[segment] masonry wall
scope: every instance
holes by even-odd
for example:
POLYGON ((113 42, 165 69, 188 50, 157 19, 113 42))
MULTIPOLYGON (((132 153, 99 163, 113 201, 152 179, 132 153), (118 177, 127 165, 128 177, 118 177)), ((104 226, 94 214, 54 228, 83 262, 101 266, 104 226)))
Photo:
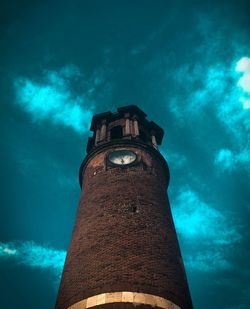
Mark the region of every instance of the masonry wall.
MULTIPOLYGON (((83 188, 80 200, 76 221, 71 240, 60 286, 56 308, 64 309, 71 305, 88 297, 107 292, 129 291, 153 294, 167 299, 184 309, 191 309, 192 306, 183 265, 166 192, 166 180, 160 163, 154 155, 139 147, 125 147, 136 152, 138 157, 138 164, 125 168, 108 166, 106 157, 110 149, 105 150, 91 158, 86 165, 83 178, 83 188)), ((133 304, 119 304, 119 308, 134 308, 133 304)), ((111 305, 100 306, 97 308, 118 308, 111 305)))

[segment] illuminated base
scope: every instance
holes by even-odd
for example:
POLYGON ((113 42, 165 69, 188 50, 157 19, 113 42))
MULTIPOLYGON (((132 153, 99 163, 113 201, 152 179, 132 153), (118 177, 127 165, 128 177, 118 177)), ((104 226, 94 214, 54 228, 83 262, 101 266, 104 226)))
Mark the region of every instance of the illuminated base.
POLYGON ((93 296, 82 300, 68 307, 68 309, 85 309, 94 307, 100 305, 116 303, 130 303, 135 305, 149 305, 153 307, 167 309, 182 309, 172 302, 168 300, 161 297, 149 294, 132 292, 113 292, 111 293, 105 293, 93 296))

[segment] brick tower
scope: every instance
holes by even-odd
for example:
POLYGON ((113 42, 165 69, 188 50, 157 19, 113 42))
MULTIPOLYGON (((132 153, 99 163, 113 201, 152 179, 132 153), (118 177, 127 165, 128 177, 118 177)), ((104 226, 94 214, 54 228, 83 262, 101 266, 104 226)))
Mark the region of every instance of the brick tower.
POLYGON ((56 309, 83 309, 87 308, 100 309, 131 309, 135 308, 193 309, 182 259, 173 222, 166 189, 169 182, 169 170, 166 161, 157 149, 157 145, 161 144, 164 132, 157 124, 146 119, 146 114, 136 106, 132 105, 120 108, 114 113, 108 112, 96 115, 92 118, 91 129, 93 136, 89 138, 87 149, 87 155, 80 168, 79 178, 82 189, 76 221, 63 272, 56 305, 56 309))

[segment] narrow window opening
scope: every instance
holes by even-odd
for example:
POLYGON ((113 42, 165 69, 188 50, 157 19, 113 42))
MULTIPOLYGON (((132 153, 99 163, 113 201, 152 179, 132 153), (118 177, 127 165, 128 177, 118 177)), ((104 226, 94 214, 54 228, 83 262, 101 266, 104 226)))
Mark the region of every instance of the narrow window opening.
POLYGON ((123 137, 123 127, 121 126, 117 126, 113 127, 110 131, 110 138, 111 140, 116 139, 124 138, 123 137))
POLYGON ((142 141, 146 143, 147 141, 147 136, 145 132, 141 130, 140 129, 140 133, 139 136, 142 141))
POLYGON ((133 213, 137 212, 137 206, 133 205, 132 207, 132 211, 133 213))

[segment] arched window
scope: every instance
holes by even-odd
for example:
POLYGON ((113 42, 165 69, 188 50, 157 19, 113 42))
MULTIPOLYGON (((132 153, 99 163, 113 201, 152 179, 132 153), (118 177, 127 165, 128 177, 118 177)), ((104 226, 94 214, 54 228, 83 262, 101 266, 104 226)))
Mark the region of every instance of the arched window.
POLYGON ((113 127, 110 131, 110 138, 111 140, 115 139, 119 139, 123 138, 123 127, 121 126, 117 126, 113 127))

